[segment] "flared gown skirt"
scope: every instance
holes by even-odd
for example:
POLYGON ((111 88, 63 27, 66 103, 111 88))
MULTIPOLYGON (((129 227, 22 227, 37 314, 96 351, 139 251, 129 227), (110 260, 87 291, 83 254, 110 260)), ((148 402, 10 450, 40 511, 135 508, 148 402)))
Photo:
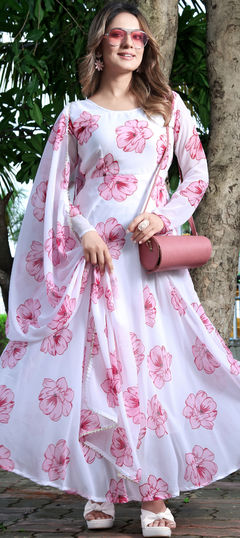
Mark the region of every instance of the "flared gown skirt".
MULTIPOLYGON (((124 502, 131 500, 154 500, 177 496, 179 492, 204 486, 227 475, 240 467, 240 367, 205 314, 197 296, 187 270, 171 271, 159 274, 147 274, 140 264, 137 244, 132 243, 130 234, 124 234, 124 243, 119 234, 116 241, 112 238, 111 249, 114 265, 113 273, 99 274, 98 268, 86 263, 83 256, 73 270, 72 283, 74 295, 80 297, 78 306, 70 299, 49 330, 49 336, 30 344, 10 341, 1 358, 0 385, 0 466, 44 485, 54 486, 97 501, 124 502)), ((112 216, 104 225, 112 230, 117 222, 112 216)))

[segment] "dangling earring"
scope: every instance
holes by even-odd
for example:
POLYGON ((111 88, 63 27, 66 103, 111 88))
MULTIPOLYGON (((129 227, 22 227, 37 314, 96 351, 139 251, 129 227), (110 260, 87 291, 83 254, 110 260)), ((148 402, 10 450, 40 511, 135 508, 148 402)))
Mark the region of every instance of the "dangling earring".
POLYGON ((98 57, 96 54, 95 65, 95 69, 100 72, 101 71, 103 71, 104 67, 104 63, 102 57, 103 59, 102 55, 98 55, 98 57))

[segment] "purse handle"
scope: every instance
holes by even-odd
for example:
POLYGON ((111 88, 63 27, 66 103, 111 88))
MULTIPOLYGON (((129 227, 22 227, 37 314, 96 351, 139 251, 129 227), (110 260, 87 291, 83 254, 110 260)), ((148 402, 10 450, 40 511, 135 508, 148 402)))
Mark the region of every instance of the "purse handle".
MULTIPOLYGON (((157 180, 160 171, 160 167, 161 163, 163 160, 168 149, 169 143, 169 126, 166 127, 167 137, 167 141, 165 149, 161 158, 158 164, 153 181, 153 183, 149 194, 143 210, 141 212, 145 212, 150 199, 157 180)), ((194 221, 193 217, 191 216, 188 220, 191 229, 192 235, 198 235, 194 221)), ((179 164, 178 165, 180 180, 182 182, 183 182, 182 173, 179 164)))

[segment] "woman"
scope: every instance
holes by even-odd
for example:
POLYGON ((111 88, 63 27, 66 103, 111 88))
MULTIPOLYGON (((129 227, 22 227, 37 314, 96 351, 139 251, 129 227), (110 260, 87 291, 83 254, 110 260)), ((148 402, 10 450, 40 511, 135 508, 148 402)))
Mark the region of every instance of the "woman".
POLYGON ((64 109, 53 128, 42 158, 22 228, 12 273, 8 327, 9 343, 1 358, 1 389, 4 400, 0 432, 1 438, 0 465, 39 483, 73 491, 87 498, 84 514, 89 529, 111 527, 114 519, 114 504, 135 500, 142 501, 141 521, 144 536, 170 536, 176 522, 163 501, 182 491, 201 487, 240 468, 239 435, 239 366, 203 311, 187 270, 170 271, 162 274, 147 274, 139 263, 138 244, 148 240, 155 233, 176 234, 179 227, 190 217, 206 190, 208 181, 206 161, 194 122, 180 97, 171 91, 159 69, 157 45, 144 18, 137 8, 125 3, 113 3, 106 6, 96 15, 89 32, 88 53, 82 65, 81 78, 84 93, 89 98, 72 103, 64 109), (177 156, 183 175, 183 181, 170 201, 165 182, 174 151, 177 156), (142 211, 157 168, 158 178, 146 211, 142 211))

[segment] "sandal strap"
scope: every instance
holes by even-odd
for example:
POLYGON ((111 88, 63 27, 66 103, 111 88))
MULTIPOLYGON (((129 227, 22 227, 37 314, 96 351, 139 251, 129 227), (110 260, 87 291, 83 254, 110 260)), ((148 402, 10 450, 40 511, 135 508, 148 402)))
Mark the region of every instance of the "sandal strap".
POLYGON ((173 515, 170 510, 169 508, 166 508, 165 512, 154 513, 150 511, 142 509, 141 510, 141 522, 143 527, 145 527, 157 520, 165 519, 172 522, 175 522, 173 515))
POLYGON ((84 514, 83 512, 84 519, 90 512, 95 511, 99 511, 104 513, 105 514, 110 515, 113 519, 114 517, 114 504, 112 503, 104 502, 100 504, 96 502, 89 500, 86 504, 84 508, 84 514))

